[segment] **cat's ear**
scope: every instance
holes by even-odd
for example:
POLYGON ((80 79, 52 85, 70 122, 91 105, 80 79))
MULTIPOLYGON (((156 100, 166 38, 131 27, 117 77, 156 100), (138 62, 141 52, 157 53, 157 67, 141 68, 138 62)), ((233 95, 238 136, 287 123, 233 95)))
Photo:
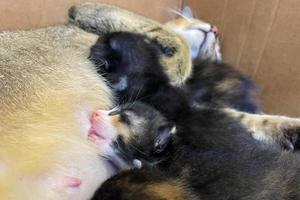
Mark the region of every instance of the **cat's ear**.
POLYGON ((184 6, 183 10, 182 11, 183 16, 187 17, 188 18, 193 18, 193 14, 191 8, 188 6, 184 6))
POLYGON ((156 136, 154 145, 155 153, 161 153, 166 147, 171 138, 172 135, 176 133, 176 127, 173 125, 168 125, 170 126, 165 126, 158 128, 157 136, 156 136))

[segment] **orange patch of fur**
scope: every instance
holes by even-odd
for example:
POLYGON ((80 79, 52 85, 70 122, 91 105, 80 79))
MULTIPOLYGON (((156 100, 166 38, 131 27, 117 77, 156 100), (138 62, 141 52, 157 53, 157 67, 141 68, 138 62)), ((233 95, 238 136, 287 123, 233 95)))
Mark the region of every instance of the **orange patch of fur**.
POLYGON ((175 200, 190 199, 189 194, 185 191, 183 182, 179 180, 170 180, 167 182, 153 183, 147 186, 146 191, 146 193, 149 193, 149 196, 157 196, 163 199, 170 200, 175 200))

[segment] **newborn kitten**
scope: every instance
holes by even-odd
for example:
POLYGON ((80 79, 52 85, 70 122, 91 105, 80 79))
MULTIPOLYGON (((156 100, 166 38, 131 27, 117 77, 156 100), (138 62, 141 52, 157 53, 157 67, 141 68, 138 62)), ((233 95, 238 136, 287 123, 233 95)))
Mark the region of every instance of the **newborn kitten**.
MULTIPOLYGON (((188 111, 181 120, 174 124, 168 121, 160 112, 148 105, 138 102, 132 104, 126 104, 109 113, 97 111, 103 120, 109 119, 114 122, 112 126, 114 131, 118 136, 111 144, 116 154, 127 163, 141 162, 141 169, 135 169, 124 171, 109 179, 98 189, 92 200, 138 200, 142 199, 159 200, 163 199, 170 200, 185 199, 189 200, 200 199, 239 199, 243 200, 256 199, 300 199, 299 165, 300 161, 298 155, 281 152, 276 149, 262 147, 260 143, 252 139, 248 133, 235 121, 223 113, 210 109, 203 109, 188 111)), ((96 119, 95 124, 102 122, 96 119)))

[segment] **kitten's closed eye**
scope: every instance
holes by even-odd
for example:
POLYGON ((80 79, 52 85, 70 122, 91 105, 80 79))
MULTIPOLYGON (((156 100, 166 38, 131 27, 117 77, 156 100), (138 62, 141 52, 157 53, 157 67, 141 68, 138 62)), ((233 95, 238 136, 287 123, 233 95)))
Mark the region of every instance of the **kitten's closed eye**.
POLYGON ((126 124, 129 125, 131 124, 129 117, 129 115, 125 113, 121 113, 120 116, 121 123, 122 122, 126 124))
POLYGON ((107 48, 106 50, 105 45, 99 45, 97 44, 91 47, 89 59, 99 68, 104 68, 102 69, 108 70, 109 68, 109 63, 106 57, 107 52, 107 48))
POLYGON ((167 56, 167 57, 171 57, 176 53, 176 49, 173 47, 165 47, 163 50, 163 54, 167 56))
POLYGON ((154 152, 155 154, 159 154, 163 152, 167 146, 171 138, 171 136, 174 132, 175 128, 174 126, 168 126, 166 127, 162 127, 158 128, 158 133, 156 138, 155 139, 154 148, 154 152))

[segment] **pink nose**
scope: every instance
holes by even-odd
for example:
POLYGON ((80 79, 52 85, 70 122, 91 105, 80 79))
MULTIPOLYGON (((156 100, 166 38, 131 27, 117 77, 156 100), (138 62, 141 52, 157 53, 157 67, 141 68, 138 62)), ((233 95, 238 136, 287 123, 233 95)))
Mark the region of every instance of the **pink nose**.
POLYGON ((212 26, 211 31, 212 29, 212 33, 213 31, 217 36, 219 34, 219 30, 218 30, 217 26, 212 26))
POLYGON ((91 120, 93 122, 95 122, 104 117, 105 113, 104 111, 99 110, 95 111, 92 115, 91 120))

